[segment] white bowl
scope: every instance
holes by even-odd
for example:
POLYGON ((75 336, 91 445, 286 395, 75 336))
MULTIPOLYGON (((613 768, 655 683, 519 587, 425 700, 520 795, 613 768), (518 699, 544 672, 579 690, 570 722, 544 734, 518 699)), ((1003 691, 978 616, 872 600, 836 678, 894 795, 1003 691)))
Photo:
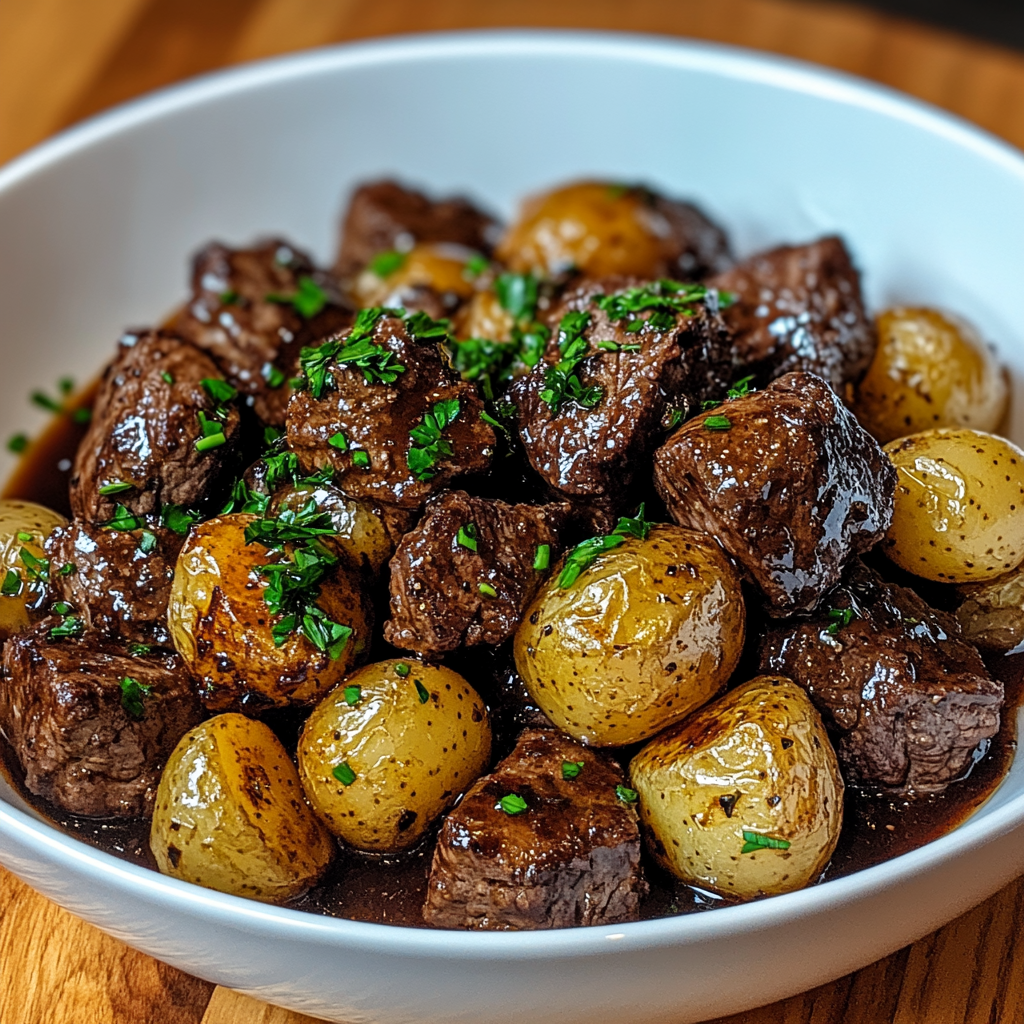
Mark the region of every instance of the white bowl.
MULTIPOLYGON (((0 436, 26 426, 23 395, 67 372, 87 380, 102 365, 124 325, 152 322, 184 295, 187 256, 211 236, 239 243, 265 232, 284 232, 326 261, 333 248, 339 207, 355 181, 391 172, 439 192, 464 191, 506 215, 526 191, 584 173, 645 182, 697 200, 730 229, 738 250, 842 231, 865 270, 868 300, 938 303, 973 318, 1021 379, 1024 368, 1024 160, 1016 151, 955 119, 879 87, 786 60, 709 45, 597 34, 474 33, 390 40, 307 53, 207 77, 127 105, 54 139, 0 171, 0 292, 6 401, 0 405, 0 436)), ((0 862, 39 891, 129 944, 201 977, 308 1014, 352 1022, 544 1022, 682 1024, 776 1000, 868 964, 950 920, 1024 872, 1024 771, 1021 764, 984 807, 956 831, 912 853, 837 881, 746 906, 621 926, 515 934, 452 933, 356 923, 260 905, 162 877, 85 846, 39 820, 9 789, 0 803, 0 862)), ((1024 399, 1018 386, 1010 435, 1024 442, 1024 399)))

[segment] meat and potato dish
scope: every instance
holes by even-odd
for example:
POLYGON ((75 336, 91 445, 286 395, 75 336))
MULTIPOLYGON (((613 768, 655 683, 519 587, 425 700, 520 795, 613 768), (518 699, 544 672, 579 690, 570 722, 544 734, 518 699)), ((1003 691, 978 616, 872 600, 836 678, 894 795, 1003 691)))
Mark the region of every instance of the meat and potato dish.
POLYGON ((1024 452, 997 434, 1009 397, 1003 369, 961 312, 906 306, 869 315, 852 253, 834 234, 736 259, 725 231, 693 203, 640 186, 586 179, 531 197, 507 227, 463 197, 432 198, 390 180, 365 183, 351 197, 330 269, 280 237, 237 248, 214 241, 194 257, 189 298, 163 323, 125 332, 66 451, 66 502, 45 508, 24 485, 0 502, 0 730, 13 779, 51 817, 87 836, 90 822, 145 837, 117 849, 176 878, 241 896, 335 914, 441 928, 507 930, 609 924, 786 893, 922 844, 969 813, 997 784, 1011 751, 1014 650, 1024 639, 1024 452))

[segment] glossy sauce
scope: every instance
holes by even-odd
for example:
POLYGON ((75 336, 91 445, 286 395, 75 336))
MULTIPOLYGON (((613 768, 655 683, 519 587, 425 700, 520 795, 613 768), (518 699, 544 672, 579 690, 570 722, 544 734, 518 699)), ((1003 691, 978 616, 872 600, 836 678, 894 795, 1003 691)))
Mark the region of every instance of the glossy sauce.
MULTIPOLYGON (((951 786, 944 794, 907 801, 847 788, 843 828, 837 849, 822 880, 844 876, 915 849, 958 826, 992 794, 1008 769, 1016 749, 1016 713, 1024 688, 1024 655, 988 658, 990 672, 1005 683, 1006 699, 1000 731, 987 750, 981 753, 966 778, 951 786)), ((417 848, 396 857, 342 851, 321 885, 291 904, 295 908, 349 919, 422 927, 421 911, 436 832, 429 834, 417 848)), ((68 515, 67 485, 71 461, 86 428, 74 422, 70 415, 59 415, 25 454, 1 496, 35 501, 68 515)), ((74 817, 27 792, 22 784, 22 773, 11 747, 0 736, 0 769, 25 800, 66 832, 87 843, 129 861, 156 869, 148 847, 148 821, 104 821, 74 817)), ((645 871, 651 890, 640 911, 644 919, 726 906, 722 898, 675 881, 659 870, 645 856, 645 871)), ((473 655, 472 680, 488 674, 497 680, 504 672, 501 653, 473 655)), ((501 756, 511 748, 519 722, 515 715, 509 716, 503 736, 503 714, 495 715, 496 751, 501 756)), ((294 715, 285 714, 270 723, 289 748, 293 750, 300 722, 294 715)), ((948 594, 924 594, 934 606, 948 606, 948 594)), ((94 384, 72 406, 90 404, 96 389, 94 384)), ((634 751, 622 751, 624 765, 634 751)), ((894 579, 905 586, 907 579, 894 579)))

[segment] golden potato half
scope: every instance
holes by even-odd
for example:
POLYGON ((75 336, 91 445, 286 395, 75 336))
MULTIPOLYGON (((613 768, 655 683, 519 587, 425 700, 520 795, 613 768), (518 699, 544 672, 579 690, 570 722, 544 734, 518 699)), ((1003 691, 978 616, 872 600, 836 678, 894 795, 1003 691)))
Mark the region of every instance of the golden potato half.
POLYGON ((435 243, 419 243, 407 252, 392 252, 379 255, 356 279, 353 291, 359 306, 367 307, 391 304, 393 297, 405 291, 426 287, 442 295, 449 295, 462 299, 470 297, 475 291, 474 277, 467 270, 467 262, 476 254, 459 244, 435 243))
POLYGON ((813 882, 827 866, 841 831, 844 787, 835 756, 818 713, 802 689, 784 676, 760 676, 737 688, 647 744, 630 763, 631 784, 639 796, 640 814, 648 844, 657 860, 678 878, 733 898, 746 899, 792 891, 813 882))
MULTIPOLYGON (((47 592, 44 541, 53 529, 66 523, 64 517, 46 507, 28 501, 5 499, 0 501, 0 606, 0 642, 25 629, 44 615, 47 592)), ((61 566, 53 566, 54 571, 59 571, 61 566)))
POLYGON ((465 679, 450 669, 401 658, 368 665, 351 675, 315 708, 303 728, 297 751, 300 778, 310 802, 330 830, 351 845, 369 851, 397 851, 413 845, 426 831, 489 766, 491 733, 485 704, 465 679))
POLYGON ((714 698, 736 668, 744 643, 745 611, 739 576, 711 537, 671 525, 657 525, 646 540, 628 536, 620 546, 603 554, 568 589, 560 587, 558 570, 550 576, 527 611, 514 639, 515 663, 532 698, 558 728, 579 741, 599 746, 619 746, 644 740, 714 698))
POLYGON ((888 556, 903 569, 932 581, 956 583, 992 579, 1018 566, 1024 559, 1024 453, 1009 441, 993 435, 966 429, 942 429, 926 431, 889 443, 884 449, 898 473, 893 520, 882 546, 888 556))
POLYGON ((266 902, 280 903, 299 895, 317 882, 332 861, 336 845, 305 802, 298 776, 289 755, 269 727, 239 714, 229 713, 211 718, 186 734, 171 754, 158 788, 149 842, 161 873, 213 889, 266 902))
POLYGON ((649 208, 639 190, 625 188, 606 182, 585 181, 571 184, 527 199, 523 205, 519 219, 510 227, 496 249, 496 256, 514 271, 531 271, 542 277, 558 276, 574 268, 588 276, 629 275, 650 278, 665 273, 667 230, 656 212, 649 208))
POLYGON ((877 317, 878 345, 871 365, 855 391, 854 410, 861 423, 881 444, 934 427, 967 427, 988 432, 997 428, 1005 411, 1008 395, 1007 383, 996 356, 971 325, 953 315, 928 308, 894 308, 877 317))
POLYGON ((264 596, 268 581, 258 567, 283 561, 289 553, 268 549, 259 543, 245 544, 245 529, 256 517, 232 513, 193 526, 176 563, 168 609, 168 623, 173 642, 198 684, 205 705, 213 710, 264 709, 272 706, 311 705, 361 660, 370 640, 370 607, 356 578, 340 562, 321 585, 316 604, 332 621, 352 628, 352 633, 337 659, 318 649, 301 632, 290 632, 279 646, 271 630, 281 617, 270 614, 264 596))

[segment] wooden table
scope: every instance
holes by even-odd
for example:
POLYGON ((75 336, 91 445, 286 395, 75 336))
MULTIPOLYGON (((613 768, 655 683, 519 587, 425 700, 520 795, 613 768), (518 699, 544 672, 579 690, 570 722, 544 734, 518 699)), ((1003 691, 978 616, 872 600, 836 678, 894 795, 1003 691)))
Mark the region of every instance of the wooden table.
MULTIPOLYGON (((790 0, 283 0, 1 0, 0 5, 0 163, 78 119, 150 89, 213 68, 310 46, 392 33, 473 27, 548 26, 637 30, 718 40, 798 56, 876 79, 948 108, 1024 148, 1024 56, 851 6, 790 0)), ((65 913, 0 869, 0 1024, 300 1024, 311 1019, 274 1008, 185 975, 133 950, 65 913)), ((728 1019, 730 1024, 995 1024, 1024 1020, 1024 942, 1018 922, 1024 921, 1024 879, 936 933, 859 972, 793 999, 728 1019)))

